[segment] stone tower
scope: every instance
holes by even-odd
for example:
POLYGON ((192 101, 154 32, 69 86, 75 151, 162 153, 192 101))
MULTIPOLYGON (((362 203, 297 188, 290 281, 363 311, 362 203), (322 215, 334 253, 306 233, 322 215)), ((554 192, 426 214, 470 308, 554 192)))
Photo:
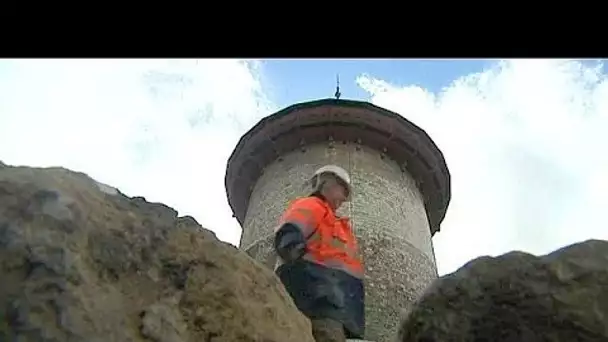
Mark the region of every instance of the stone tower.
POLYGON ((437 271, 431 237, 439 230, 450 200, 450 176, 442 154, 428 135, 421 129, 399 115, 366 102, 331 99, 326 99, 293 105, 263 119, 242 137, 228 161, 225 182, 229 203, 243 230, 239 248, 269 267, 273 267, 276 257, 272 249, 273 231, 282 212, 290 201, 299 196, 308 194, 303 184, 317 168, 325 164, 336 164, 349 171, 353 184, 353 196, 351 202, 344 204, 339 213, 350 217, 360 246, 366 271, 366 340, 382 342, 388 341, 394 336, 401 316, 437 276, 437 271))

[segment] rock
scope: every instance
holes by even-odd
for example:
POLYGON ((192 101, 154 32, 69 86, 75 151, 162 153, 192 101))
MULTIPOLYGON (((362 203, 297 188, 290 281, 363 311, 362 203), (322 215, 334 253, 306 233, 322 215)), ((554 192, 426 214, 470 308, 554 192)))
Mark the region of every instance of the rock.
POLYGON ((178 217, 176 211, 164 205, 126 197, 114 188, 96 182, 86 175, 59 168, 36 169, 32 168, 3 166, 0 170, 0 280, 0 341, 147 341, 168 342, 205 341, 222 342, 244 341, 277 342, 292 341, 313 342, 310 323, 297 309, 275 275, 269 270, 229 244, 219 241, 213 233, 200 227, 192 217, 178 217))
POLYGON ((608 341, 608 241, 590 240, 563 248, 545 256, 539 257, 520 252, 512 252, 495 258, 484 257, 473 260, 454 273, 438 279, 425 293, 400 328, 398 341, 551 341, 555 342, 592 341, 608 341))

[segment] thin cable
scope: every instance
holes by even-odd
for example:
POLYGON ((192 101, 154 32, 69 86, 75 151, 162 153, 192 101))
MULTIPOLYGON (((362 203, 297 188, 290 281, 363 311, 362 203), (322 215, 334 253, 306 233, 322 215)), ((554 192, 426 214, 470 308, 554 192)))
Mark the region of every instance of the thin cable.
POLYGON ((351 228, 353 231, 354 234, 355 232, 355 226, 353 209, 353 204, 354 196, 353 192, 354 188, 354 179, 352 171, 352 155, 350 146, 347 145, 348 157, 348 172, 351 179, 351 189, 349 205, 349 213, 351 224, 351 228))

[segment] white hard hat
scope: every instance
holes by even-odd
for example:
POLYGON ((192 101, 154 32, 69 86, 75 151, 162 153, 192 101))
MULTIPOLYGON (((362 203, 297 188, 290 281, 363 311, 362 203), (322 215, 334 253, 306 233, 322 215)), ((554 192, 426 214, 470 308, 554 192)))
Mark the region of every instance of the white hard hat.
POLYGON ((314 177, 324 173, 330 173, 332 174, 344 182, 347 187, 348 192, 350 197, 351 189, 351 180, 349 175, 347 171, 340 167, 335 165, 326 165, 316 170, 313 176, 314 177))

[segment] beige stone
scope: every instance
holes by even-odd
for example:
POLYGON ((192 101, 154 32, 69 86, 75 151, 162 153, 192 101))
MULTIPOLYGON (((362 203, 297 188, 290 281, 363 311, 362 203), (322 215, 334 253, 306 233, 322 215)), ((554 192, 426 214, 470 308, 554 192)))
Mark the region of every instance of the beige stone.
POLYGON ((231 245, 219 241, 211 231, 201 228, 192 217, 178 217, 176 211, 161 204, 148 202, 141 198, 129 198, 107 186, 101 186, 86 175, 59 168, 44 169, 8 167, 0 164, 0 341, 117 341, 142 341, 175 342, 202 341, 313 342, 310 323, 297 309, 277 278, 271 271, 231 245))

